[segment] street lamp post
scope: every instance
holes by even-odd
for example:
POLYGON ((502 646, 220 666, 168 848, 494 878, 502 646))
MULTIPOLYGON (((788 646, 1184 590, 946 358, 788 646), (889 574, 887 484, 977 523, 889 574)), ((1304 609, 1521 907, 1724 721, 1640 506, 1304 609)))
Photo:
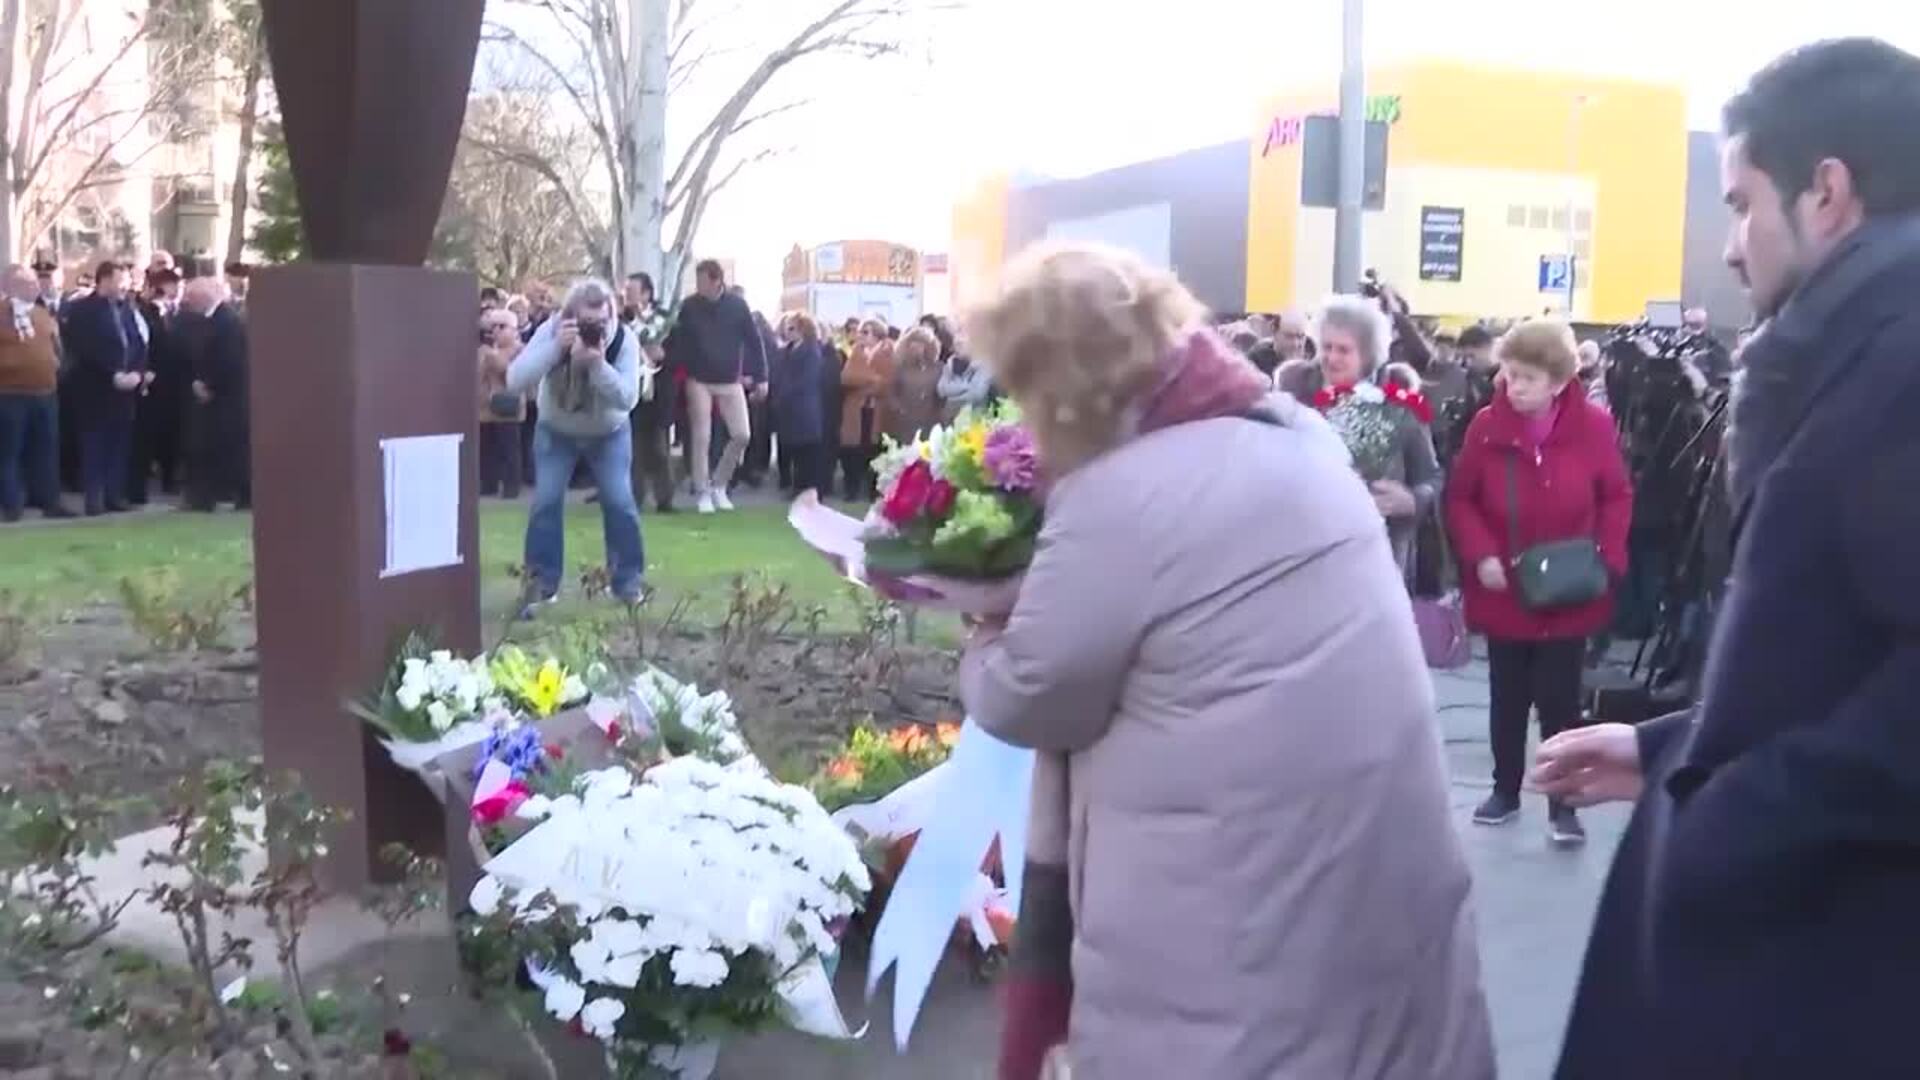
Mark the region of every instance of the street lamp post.
POLYGON ((1334 254, 1333 285, 1336 292, 1353 294, 1359 287, 1363 255, 1364 187, 1366 164, 1366 139, 1365 64, 1363 44, 1364 0, 1343 0, 1343 65, 1340 84, 1338 128, 1339 134, 1338 192, 1334 254))

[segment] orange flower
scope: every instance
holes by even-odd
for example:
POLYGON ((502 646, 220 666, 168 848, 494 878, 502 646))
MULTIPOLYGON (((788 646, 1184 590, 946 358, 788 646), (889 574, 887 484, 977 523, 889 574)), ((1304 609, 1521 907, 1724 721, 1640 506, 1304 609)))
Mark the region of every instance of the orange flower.
POLYGON ((835 781, 851 784, 859 784, 863 778, 863 772, 858 763, 848 758, 842 757, 835 760, 828 765, 826 772, 828 777, 835 781))
POLYGON ((904 725, 891 731, 888 737, 891 748, 898 754, 911 757, 922 753, 927 749, 928 737, 926 730, 918 725, 904 725))
POLYGON ((951 750, 956 746, 960 736, 961 724, 954 722, 942 722, 937 726, 936 731, 938 742, 944 749, 951 750))

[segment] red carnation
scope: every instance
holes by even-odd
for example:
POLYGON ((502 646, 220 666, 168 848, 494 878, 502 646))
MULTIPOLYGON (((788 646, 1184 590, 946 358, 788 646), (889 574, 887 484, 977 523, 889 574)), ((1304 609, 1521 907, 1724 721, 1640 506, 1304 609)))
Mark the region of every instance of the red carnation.
POLYGON ((957 498, 957 489, 950 483, 944 480, 936 480, 933 485, 927 501, 927 512, 935 518, 945 518, 952 510, 957 498))
POLYGON ((518 779, 507 783, 501 790, 486 798, 475 801, 472 806, 472 815, 475 822, 483 826, 495 825, 512 815, 532 794, 531 790, 518 779))
POLYGON ((409 1056, 411 1051, 411 1044, 409 1039, 403 1031, 398 1028, 387 1028, 383 1034, 383 1047, 385 1055, 391 1057, 402 1057, 409 1056))
POLYGON ((898 478, 882 505, 882 514, 886 520, 897 527, 902 527, 914 521, 926 510, 936 482, 929 464, 923 460, 915 460, 898 478))
POLYGON ((564 750, 558 743, 549 743, 545 745, 546 756, 553 760, 559 760, 564 757, 564 750))
POLYGON ((1423 395, 1398 384, 1392 384, 1388 389, 1388 398, 1413 413, 1422 424, 1431 425, 1434 417, 1432 407, 1423 395))

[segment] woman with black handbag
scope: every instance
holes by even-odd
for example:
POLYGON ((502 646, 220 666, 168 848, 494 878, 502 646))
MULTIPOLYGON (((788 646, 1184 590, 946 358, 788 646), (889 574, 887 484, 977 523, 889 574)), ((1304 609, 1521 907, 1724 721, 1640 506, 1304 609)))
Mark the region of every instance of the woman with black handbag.
MULTIPOLYGON (((1542 740, 1580 724, 1580 688, 1586 639, 1610 622, 1615 584, 1625 573, 1633 494, 1611 417, 1578 389, 1576 344, 1566 323, 1530 319, 1511 330, 1495 347, 1501 371, 1494 399, 1471 422, 1445 494, 1447 526, 1460 566, 1468 627, 1488 637, 1490 672, 1490 740, 1494 761, 1493 792, 1473 815, 1477 823, 1497 826, 1518 816, 1530 712, 1538 709, 1542 740)), ((1550 837, 1560 847, 1584 843, 1584 832, 1571 806, 1549 802, 1550 837)))

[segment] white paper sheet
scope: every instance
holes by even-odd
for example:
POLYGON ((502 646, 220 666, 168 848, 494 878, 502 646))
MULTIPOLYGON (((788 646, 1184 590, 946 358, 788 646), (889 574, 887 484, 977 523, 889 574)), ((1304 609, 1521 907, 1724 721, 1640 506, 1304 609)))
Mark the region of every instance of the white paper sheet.
POLYGON ((461 564, 459 544, 462 433, 382 439, 385 503, 385 558, 382 578, 461 564))

